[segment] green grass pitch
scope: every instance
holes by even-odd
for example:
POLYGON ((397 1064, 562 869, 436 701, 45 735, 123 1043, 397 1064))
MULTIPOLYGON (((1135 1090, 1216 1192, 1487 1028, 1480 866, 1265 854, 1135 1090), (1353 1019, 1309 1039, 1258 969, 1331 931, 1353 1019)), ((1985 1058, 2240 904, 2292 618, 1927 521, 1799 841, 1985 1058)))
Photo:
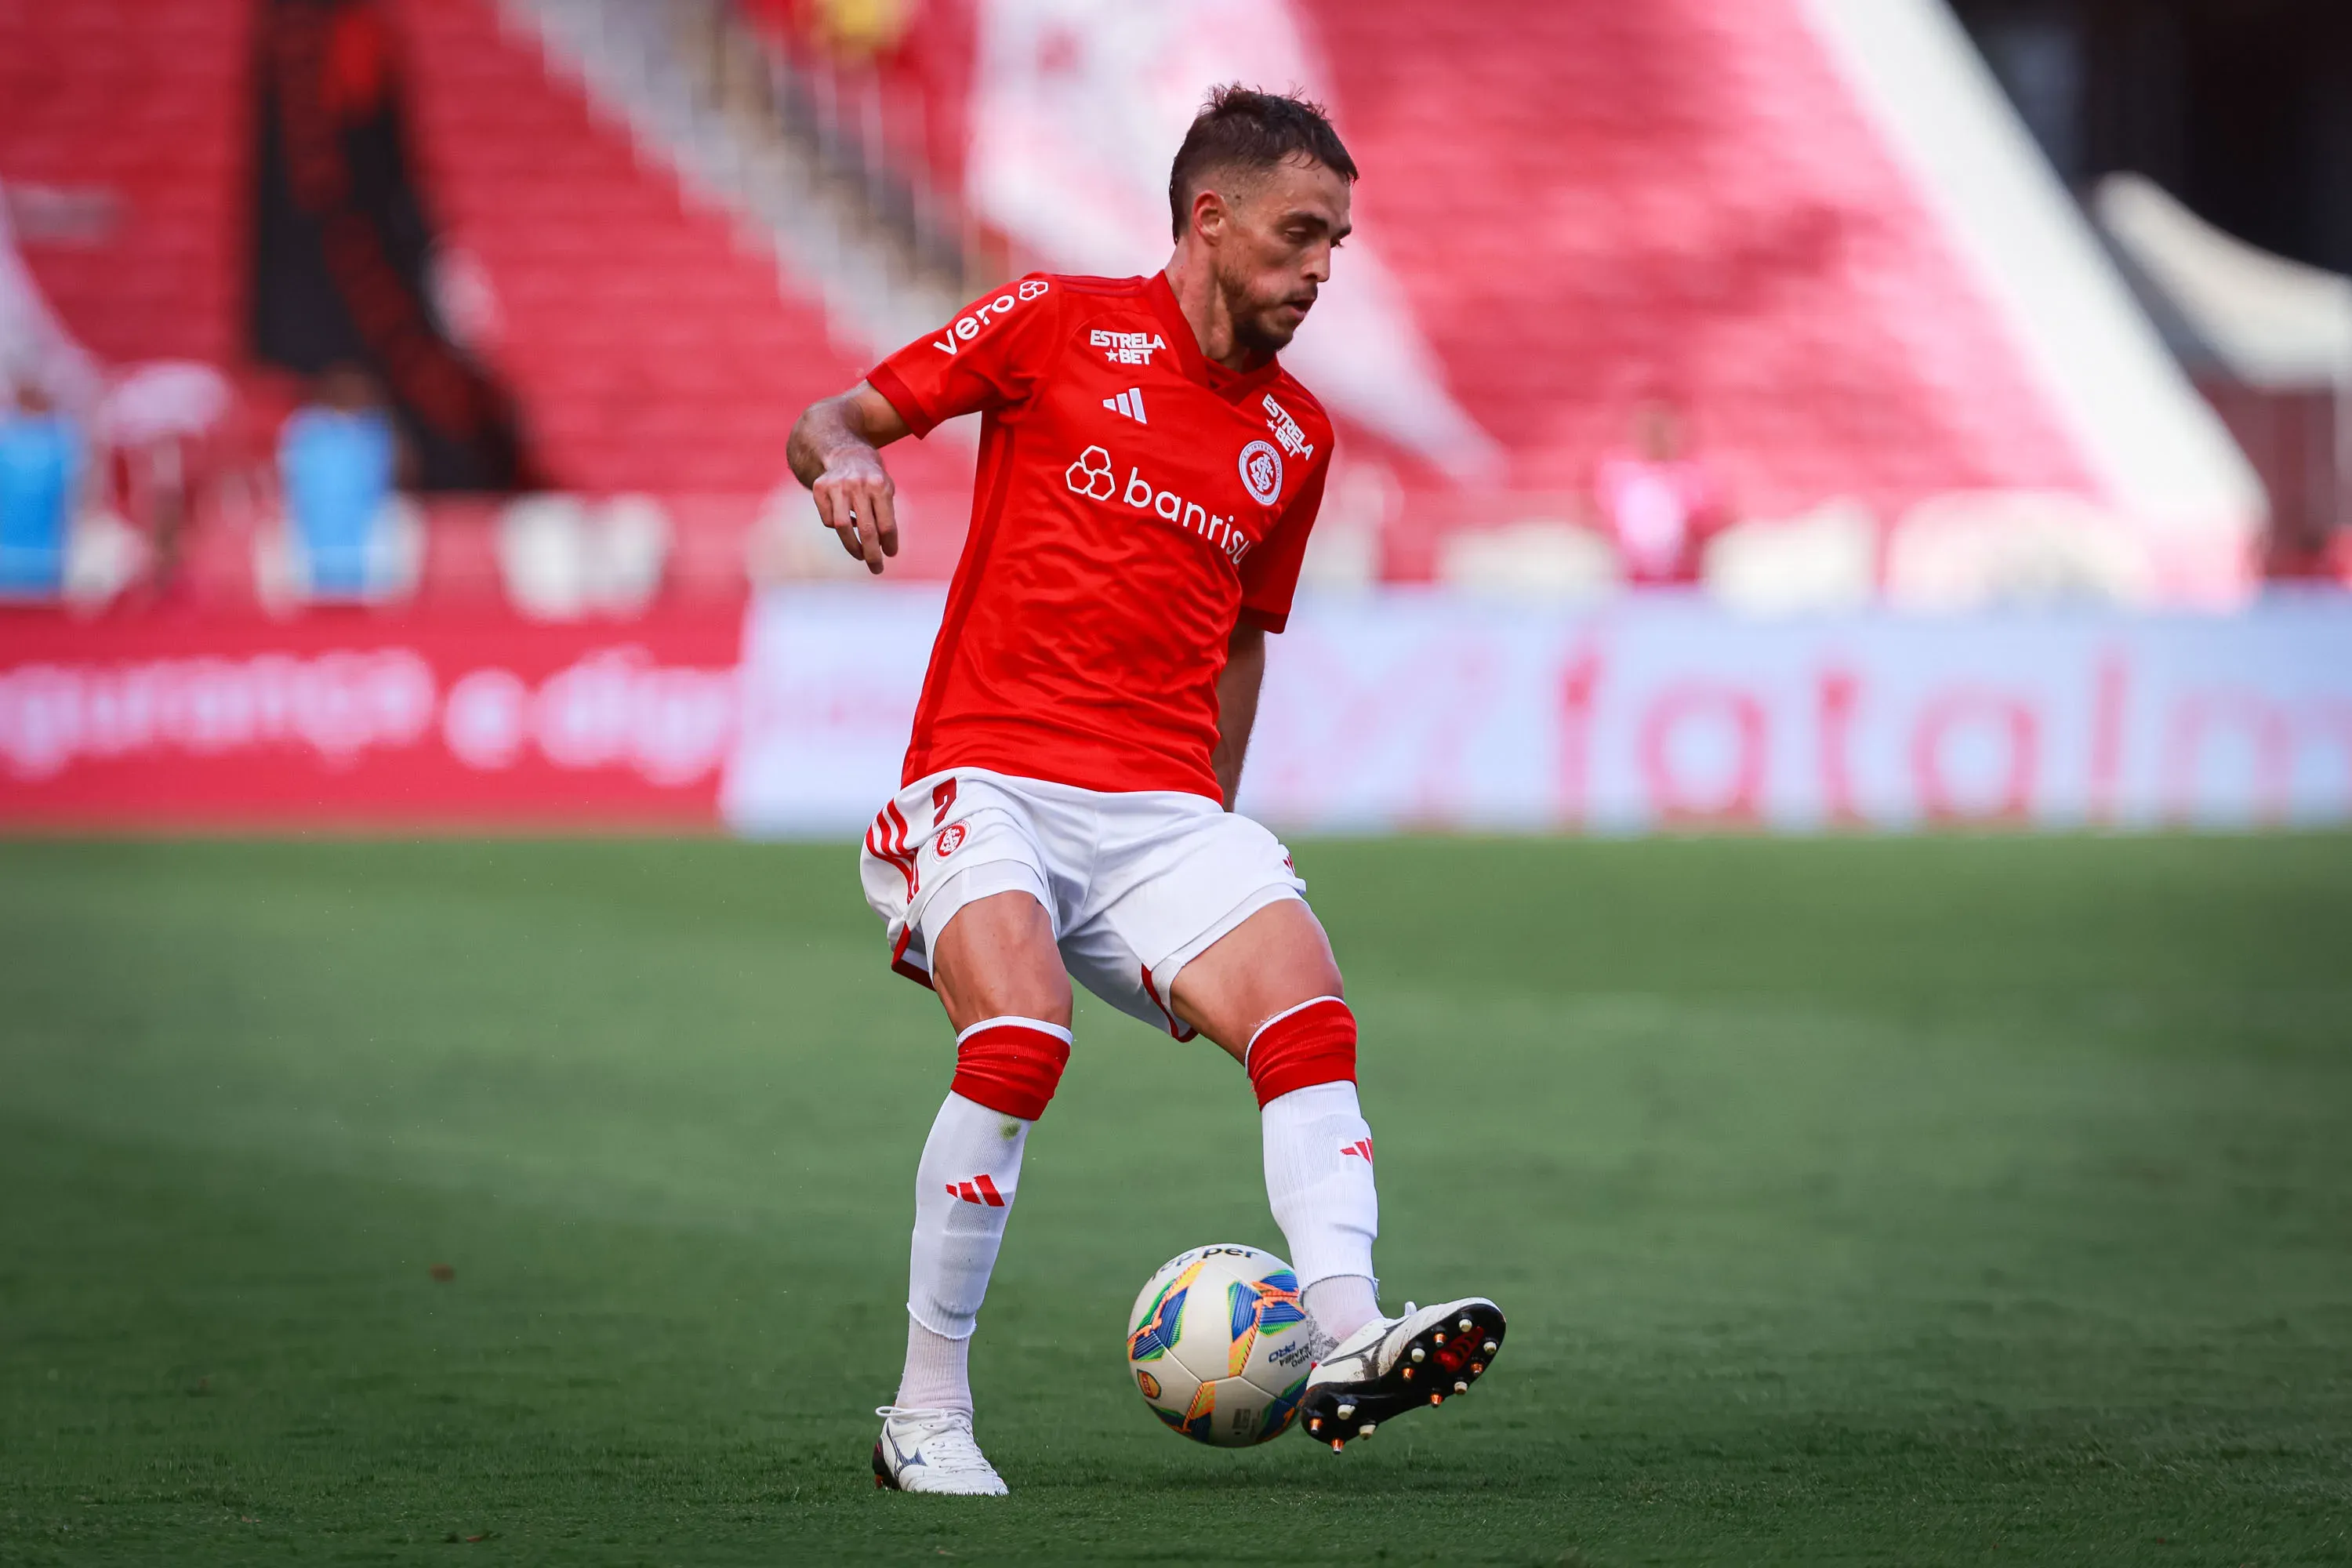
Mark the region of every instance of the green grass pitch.
POLYGON ((2352 1562, 2352 838, 2042 840, 1304 843, 1297 847, 1364 1021, 1363 1098, 1380 1145, 1386 1300, 1489 1292, 1512 1314, 1509 1346, 1475 1394, 1335 1455, 1297 1436, 1241 1454, 1195 1448, 1163 1430, 1126 1383, 1119 1334, 1132 1292, 1166 1256, 1213 1239, 1282 1247, 1263 1205, 1255 1112, 1240 1072, 1204 1042, 1179 1047, 1085 1001, 1064 1092, 1038 1133, 974 1359, 983 1437, 1014 1495, 982 1503, 877 1494, 866 1455, 898 1366, 912 1161, 948 1077, 950 1038, 929 996, 888 974, 846 849, 680 841, 0 844, 0 1563, 1504 1563, 2274 1564, 2352 1562))

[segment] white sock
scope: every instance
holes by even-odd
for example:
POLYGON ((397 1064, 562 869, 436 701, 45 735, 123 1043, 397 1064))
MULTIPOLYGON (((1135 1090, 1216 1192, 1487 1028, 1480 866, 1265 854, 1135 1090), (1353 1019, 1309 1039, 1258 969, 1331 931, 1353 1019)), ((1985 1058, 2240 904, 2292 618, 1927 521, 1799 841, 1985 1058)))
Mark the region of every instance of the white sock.
POLYGON ((925 1327, 910 1316, 905 1364, 895 1404, 905 1409, 952 1409, 971 1415, 973 1405, 969 1378, 970 1337, 950 1339, 925 1327))
POLYGON ((1333 1276, 1304 1289, 1302 1303, 1315 1325, 1336 1341, 1341 1341, 1367 1322, 1380 1316, 1373 1279, 1360 1276, 1333 1276))
POLYGON ((1333 1314, 1328 1320, 1310 1303, 1309 1311, 1323 1331, 1341 1339, 1372 1314, 1369 1303, 1377 1286, 1370 1252, 1378 1229, 1378 1206, 1370 1130, 1360 1114, 1355 1084, 1343 1079, 1297 1090, 1267 1101, 1262 1111, 1264 1159, 1270 1207, 1287 1241, 1293 1268, 1316 1302, 1328 1302, 1333 1314), (1324 1281, 1357 1279, 1363 1289, 1317 1290, 1324 1281), (1364 1316, 1345 1321, 1360 1307, 1364 1316))
POLYGON ((911 1319, 908 1357, 898 1402, 905 1407, 971 1408, 965 1357, 1017 1188, 1025 1140, 1033 1122, 997 1112, 950 1092, 932 1125, 919 1164, 907 1309, 911 1319))

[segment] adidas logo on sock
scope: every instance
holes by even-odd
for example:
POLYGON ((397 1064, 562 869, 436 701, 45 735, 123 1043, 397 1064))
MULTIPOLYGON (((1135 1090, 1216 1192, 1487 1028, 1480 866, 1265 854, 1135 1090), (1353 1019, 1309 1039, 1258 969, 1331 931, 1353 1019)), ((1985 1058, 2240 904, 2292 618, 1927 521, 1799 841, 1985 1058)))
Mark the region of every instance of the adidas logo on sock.
POLYGON ((1361 1158, 1369 1164, 1373 1163, 1373 1142, 1368 1138, 1348 1144, 1342 1145, 1340 1152, 1345 1155, 1352 1155, 1361 1158))
POLYGON ((946 1189, 950 1195, 966 1203, 993 1207, 1004 1207, 1007 1202, 988 1174, 983 1173, 965 1182, 946 1184, 946 1189))
POLYGON ((1119 394, 1114 398, 1101 400, 1104 407, 1142 424, 1148 424, 1140 388, 1134 388, 1119 394))

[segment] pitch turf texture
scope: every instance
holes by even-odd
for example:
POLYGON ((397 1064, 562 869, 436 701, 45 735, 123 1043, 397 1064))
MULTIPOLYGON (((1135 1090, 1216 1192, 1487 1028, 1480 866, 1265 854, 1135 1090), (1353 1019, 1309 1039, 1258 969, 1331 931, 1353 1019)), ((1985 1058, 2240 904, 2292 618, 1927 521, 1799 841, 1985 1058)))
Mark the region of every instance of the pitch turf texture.
POLYGON ((1263 1209, 1256 1116, 1240 1071, 1205 1043, 1177 1046, 1085 1001, 1065 1089, 1036 1138, 975 1361, 984 1439, 1014 1495, 982 1503, 876 1493, 866 1456, 898 1363, 911 1164, 948 1076, 949 1040, 929 996, 886 973, 846 849, 688 843, 18 843, 0 847, 0 1552, 7 1563, 863 1562, 2281 1563, 2352 1561, 2352 839, 1306 844, 1299 850, 1364 1020, 1363 1097, 1379 1142, 1387 1300, 1488 1291, 1511 1312, 1509 1346, 1475 1394, 1335 1456, 1297 1436, 1239 1454, 1194 1447, 1161 1428, 1125 1381, 1122 1314, 1153 1266, 1192 1243, 1282 1244, 1263 1209))

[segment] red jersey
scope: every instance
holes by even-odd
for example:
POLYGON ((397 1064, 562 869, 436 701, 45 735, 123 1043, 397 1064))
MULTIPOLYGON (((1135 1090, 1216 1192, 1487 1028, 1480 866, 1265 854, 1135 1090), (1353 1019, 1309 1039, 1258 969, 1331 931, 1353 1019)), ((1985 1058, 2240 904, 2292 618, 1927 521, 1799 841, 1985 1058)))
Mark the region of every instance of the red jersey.
POLYGON ((1032 275, 972 305, 945 329, 891 355, 866 377, 919 437, 951 416, 983 414, 972 519, 916 714, 901 783, 963 765, 1104 792, 1172 790, 1218 797, 1211 754, 1218 735, 1217 682, 1238 620, 1282 630, 1328 468, 1332 428, 1319 404, 1276 362, 1243 374, 1206 362, 1164 276, 1119 279, 1032 275))

